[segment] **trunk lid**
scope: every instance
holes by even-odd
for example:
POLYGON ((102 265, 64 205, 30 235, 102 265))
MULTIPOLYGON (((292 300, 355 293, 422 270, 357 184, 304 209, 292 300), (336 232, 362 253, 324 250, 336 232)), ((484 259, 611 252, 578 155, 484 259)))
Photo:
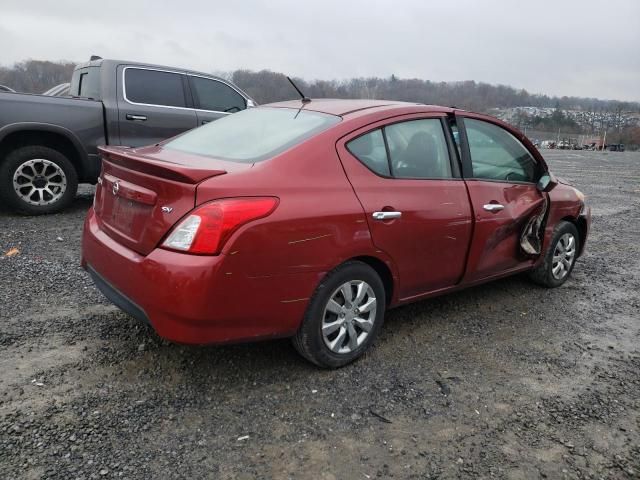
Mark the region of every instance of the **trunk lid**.
POLYGON ((125 147, 99 147, 102 158, 102 173, 98 181, 94 203, 94 207, 100 226, 104 232, 119 243, 143 255, 150 253, 178 221, 195 207, 197 185, 205 179, 223 176, 234 171, 250 168, 252 164, 241 164, 164 149, 160 145, 133 149, 125 147))

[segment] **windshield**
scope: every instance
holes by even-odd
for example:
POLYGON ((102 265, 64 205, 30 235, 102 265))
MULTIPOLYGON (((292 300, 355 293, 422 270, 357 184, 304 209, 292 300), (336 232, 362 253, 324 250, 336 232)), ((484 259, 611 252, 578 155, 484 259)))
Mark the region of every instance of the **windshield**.
POLYGON ((253 163, 267 159, 327 129, 340 121, 340 117, 317 112, 285 108, 258 107, 232 114, 201 127, 190 131, 164 144, 166 148, 243 163, 253 163))

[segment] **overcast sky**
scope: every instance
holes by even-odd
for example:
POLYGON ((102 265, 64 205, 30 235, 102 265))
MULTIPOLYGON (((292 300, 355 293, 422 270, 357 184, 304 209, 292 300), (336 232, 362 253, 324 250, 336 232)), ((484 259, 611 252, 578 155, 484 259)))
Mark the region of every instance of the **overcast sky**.
POLYGON ((526 2, 514 0, 357 0, 295 0, 160 1, 110 0, 0 0, 0 64, 7 65, 26 59, 86 61, 92 55, 186 67, 204 71, 227 71, 240 68, 273 70, 308 79, 342 79, 356 76, 415 77, 439 81, 470 80, 506 84, 532 92, 640 101, 640 0, 530 0, 526 2))

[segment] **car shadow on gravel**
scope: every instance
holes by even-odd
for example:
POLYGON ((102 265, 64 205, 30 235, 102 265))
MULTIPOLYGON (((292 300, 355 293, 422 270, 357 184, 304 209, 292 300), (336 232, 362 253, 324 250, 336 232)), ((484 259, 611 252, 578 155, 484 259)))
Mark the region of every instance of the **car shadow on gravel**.
MULTIPOLYGON (((72 215, 87 211, 93 203, 93 193, 94 189, 90 186, 81 189, 72 203, 61 212, 49 215, 47 216, 56 215, 72 215)), ((0 217, 5 217, 28 218, 28 216, 23 215, 12 210, 4 203, 0 201, 0 217)))
MULTIPOLYGON (((111 346, 99 349, 94 360, 100 365, 112 365, 124 359, 131 361, 130 369, 149 368, 158 376, 174 377, 178 373, 196 380, 218 376, 236 376, 238 371, 252 373, 251 377, 266 374, 263 378, 269 378, 269 373, 286 371, 288 376, 322 371, 301 358, 296 352, 289 339, 279 339, 237 344, 200 346, 175 344, 161 339, 150 326, 142 324, 120 312, 116 312, 95 320, 101 323, 99 336, 111 346)), ((407 337, 419 338, 425 341, 434 340, 443 335, 454 335, 465 328, 460 322, 460 313, 468 310, 470 321, 481 316, 487 329, 492 329, 492 315, 511 314, 517 317, 522 315, 522 299, 534 301, 542 289, 518 276, 469 289, 390 310, 387 314, 384 327, 373 349, 365 355, 363 360, 345 369, 358 368, 359 364, 375 361, 385 361, 386 350, 395 350, 398 343, 407 337)), ((430 344, 423 344, 426 350, 430 349, 430 344)))
MULTIPOLYGON (((92 204, 93 198, 84 197, 77 197, 71 205, 61 212, 49 214, 46 216, 63 215, 72 215, 88 211, 92 204)), ((21 214, 10 209, 4 204, 0 204, 0 217, 29 218, 30 216, 21 214)), ((40 216, 35 216, 33 218, 37 218, 40 216)))

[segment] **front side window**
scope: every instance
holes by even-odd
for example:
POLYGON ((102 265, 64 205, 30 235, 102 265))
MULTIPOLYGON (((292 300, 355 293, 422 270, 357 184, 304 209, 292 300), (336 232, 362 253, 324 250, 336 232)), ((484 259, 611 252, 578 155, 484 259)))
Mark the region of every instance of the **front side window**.
POLYGON ((227 85, 219 81, 198 77, 192 76, 190 77, 194 98, 199 109, 223 112, 237 112, 246 108, 246 101, 238 92, 227 85))
POLYGON ((341 117, 317 112, 286 108, 259 107, 244 110, 234 115, 230 115, 190 131, 166 143, 165 148, 242 163, 253 163, 268 159, 289 148, 302 142, 340 122, 341 117))
POLYGON ((538 170, 536 161, 522 143, 506 130, 490 123, 478 120, 466 118, 464 122, 468 140, 474 178, 514 182, 536 182, 538 170))
POLYGON ((127 68, 125 71, 125 91, 126 99, 131 102, 144 104, 165 106, 182 107, 186 107, 186 104, 183 83, 183 75, 175 73, 154 70, 150 70, 127 68))
POLYGON ((429 179, 448 178, 452 177, 451 167, 447 144, 440 119, 422 119, 391 124, 358 137, 347 144, 348 150, 369 168, 380 175, 398 178, 419 179, 429 179))

